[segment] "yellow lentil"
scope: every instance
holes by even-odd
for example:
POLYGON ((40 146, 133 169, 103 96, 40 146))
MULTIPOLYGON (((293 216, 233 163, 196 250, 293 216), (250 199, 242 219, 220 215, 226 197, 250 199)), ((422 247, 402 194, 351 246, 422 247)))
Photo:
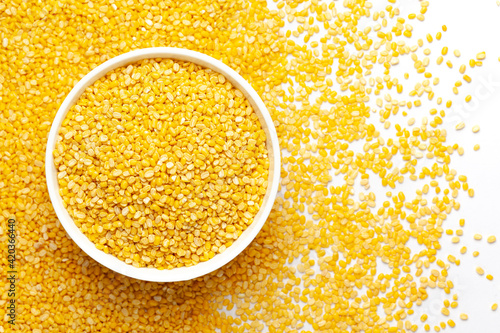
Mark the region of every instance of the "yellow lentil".
MULTIPOLYGON (((397 193, 404 180, 424 181, 450 177, 441 193, 455 193, 455 174, 448 166, 454 149, 462 156, 464 149, 449 143, 439 120, 431 119, 409 130, 389 118, 414 105, 414 99, 387 101, 377 109, 367 102, 400 84, 391 69, 402 58, 417 51, 421 44, 409 46, 394 37, 411 38, 413 28, 398 17, 399 7, 376 11, 369 2, 352 2, 329 4, 309 0, 307 10, 299 11, 297 1, 276 2, 277 10, 269 10, 262 1, 192 1, 166 2, 146 0, 115 3, 99 0, 91 2, 41 2, 0 4, 2 46, 0 50, 1 142, 9 158, 2 169, 2 207, 1 224, 12 207, 18 207, 22 244, 20 301, 32 310, 18 313, 22 331, 58 331, 141 332, 189 330, 195 332, 225 332, 303 330, 308 323, 314 331, 417 331, 405 318, 413 313, 411 308, 426 301, 428 288, 443 287, 448 294, 453 287, 444 270, 429 278, 422 276, 425 268, 435 267, 443 231, 440 222, 460 206, 455 196, 423 198, 431 187, 420 186, 415 198, 403 200, 391 196, 388 206, 379 205, 373 192, 358 200, 352 196, 353 184, 359 177, 366 190, 375 180, 397 193), (282 191, 263 230, 242 255, 215 273, 183 283, 159 284, 133 280, 107 270, 91 260, 74 245, 56 219, 45 189, 43 167, 44 141, 53 117, 64 96, 83 75, 105 60, 130 50, 154 46, 184 47, 211 54, 242 74, 258 91, 272 115, 283 148, 282 191), (386 139, 371 122, 370 113, 379 111, 384 124, 392 122, 397 135, 386 139), (378 259, 389 267, 420 266, 415 277, 396 267, 391 274, 375 273, 378 259), (361 29, 356 23, 367 18, 377 21, 374 28, 361 29), (414 237, 424 250, 416 252, 406 244, 414 237), (312 40, 305 48, 293 39, 299 37, 305 41, 318 36, 318 46, 312 40), (424 157, 437 162, 425 170, 418 160, 424 157), (394 169, 397 155, 402 154, 404 165, 394 169), (375 79, 369 75, 377 68, 385 74, 375 79), (286 22, 298 24, 291 32, 285 31, 286 22), (351 143, 366 143, 359 153, 351 143), (317 101, 309 97, 313 91, 320 95, 317 101), (320 36, 320 23, 328 31, 320 36), (319 265, 321 273, 316 274, 313 265, 319 265), (338 183, 332 176, 346 177, 338 183), (326 254, 325 248, 333 249, 333 255, 326 254), (388 18, 397 18, 394 27, 388 18), (351 46, 361 54, 350 53, 351 46), (332 109, 322 106, 331 102, 332 109)), ((431 102, 435 94, 422 85, 411 89, 418 98, 427 93, 431 102)), ((423 66, 414 69, 435 85, 440 81, 423 66)), ((428 2, 422 0, 420 13, 410 16, 423 21, 428 2)), ((130 185, 124 182, 117 186, 125 191, 130 185)))
MULTIPOLYGON (((126 1, 118 2, 98 0, 90 2, 49 1, 26 3, 0 3, 0 80, 0 141, 3 156, 10 156, 8 161, 2 160, 1 175, 1 204, 0 225, 4 228, 5 214, 15 214, 18 220, 18 269, 20 280, 16 326, 20 331, 47 332, 93 331, 98 332, 135 332, 176 331, 190 328, 192 332, 212 332, 219 329, 231 332, 251 330, 248 315, 239 312, 245 305, 230 297, 244 290, 270 290, 266 285, 268 276, 276 276, 281 263, 266 257, 288 256, 275 247, 273 228, 264 230, 243 255, 248 261, 234 261, 215 273, 188 282, 161 284, 135 280, 113 272, 101 266, 82 252, 67 235, 56 217, 46 190, 44 167, 45 140, 58 107, 74 85, 88 72, 103 62, 125 52, 142 48, 164 46, 181 47, 203 52, 221 60, 245 77, 259 93, 277 121, 281 118, 276 111, 275 98, 287 73, 284 63, 287 52, 286 39, 281 33, 282 19, 260 2, 236 0, 227 3, 202 0, 177 2, 145 1, 126 1), (219 307, 239 309, 238 315, 224 316, 219 307)), ((272 212, 270 220, 290 219, 272 212)), ((264 330, 262 320, 254 329, 264 330)), ((122 189, 132 185, 123 183, 116 186, 122 189)), ((0 312, 3 319, 5 314, 3 306, 0 312)), ((282 270, 286 279, 289 273, 282 270)))
POLYGON ((486 54, 485 52, 481 52, 477 54, 476 57, 477 60, 484 60, 486 58, 486 54))
POLYGON ((88 88, 68 113, 61 127, 54 155, 55 167, 66 176, 59 178, 60 191, 66 208, 77 225, 98 248, 136 267, 154 267, 164 269, 193 265, 210 259, 216 254, 222 252, 237 239, 236 229, 243 231, 251 223, 261 204, 266 190, 269 161, 267 157, 266 138, 255 113, 241 91, 237 90, 221 75, 189 62, 149 59, 114 70, 88 88), (158 109, 157 96, 147 92, 156 90, 163 92, 164 109, 158 109), (70 166, 72 160, 64 159, 62 154, 81 157, 75 169, 70 166), (211 105, 203 99, 205 95, 218 101, 219 105, 211 105), (130 184, 125 190, 116 187, 123 182, 130 184), (128 107, 140 98, 136 109, 128 107), (78 198, 89 204, 84 210, 78 198), (126 89, 131 92, 119 91, 116 87, 126 89), (119 240, 123 246, 114 246, 119 240), (79 134, 84 140, 76 140, 79 134), (131 142, 127 138, 136 138, 131 142))

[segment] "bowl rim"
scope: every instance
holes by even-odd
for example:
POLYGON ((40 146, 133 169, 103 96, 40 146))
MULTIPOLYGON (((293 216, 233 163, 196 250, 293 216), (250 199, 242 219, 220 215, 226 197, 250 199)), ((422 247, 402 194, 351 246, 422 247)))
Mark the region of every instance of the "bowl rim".
POLYGON ((244 78, 231 68, 215 58, 202 53, 186 49, 170 47, 153 47, 131 51, 109 59, 92 70, 77 83, 66 97, 57 112, 51 126, 47 141, 45 159, 45 169, 47 186, 50 198, 58 219, 72 240, 88 255, 102 265, 114 271, 135 279, 154 282, 172 282, 190 280, 204 275, 214 271, 231 261, 245 249, 254 239, 265 223, 272 209, 277 193, 279 184, 281 167, 279 143, 273 121, 264 103, 258 94, 244 78), (89 86, 112 70, 145 59, 167 58, 191 62, 213 70, 221 74, 245 95, 257 114, 262 127, 266 133, 266 142, 270 164, 268 182, 268 186, 263 203, 254 220, 233 244, 224 251, 205 262, 201 262, 193 266, 161 270, 154 268, 138 268, 128 264, 111 255, 97 249, 94 244, 78 228, 63 205, 59 190, 58 180, 53 158, 53 154, 58 136, 60 127, 68 112, 84 91, 89 86))

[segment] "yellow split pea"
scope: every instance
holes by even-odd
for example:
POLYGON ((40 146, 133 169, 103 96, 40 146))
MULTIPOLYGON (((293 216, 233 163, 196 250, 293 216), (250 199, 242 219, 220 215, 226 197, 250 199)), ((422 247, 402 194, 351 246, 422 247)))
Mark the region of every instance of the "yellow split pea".
POLYGON ((153 267, 164 269, 193 265, 207 260, 222 252, 233 243, 253 220, 261 205, 267 188, 269 163, 266 145, 266 136, 254 111, 245 96, 220 74, 189 62, 175 61, 171 59, 149 59, 114 70, 88 88, 69 112, 61 127, 54 155, 61 195, 65 206, 79 228, 98 248, 136 267, 153 267))

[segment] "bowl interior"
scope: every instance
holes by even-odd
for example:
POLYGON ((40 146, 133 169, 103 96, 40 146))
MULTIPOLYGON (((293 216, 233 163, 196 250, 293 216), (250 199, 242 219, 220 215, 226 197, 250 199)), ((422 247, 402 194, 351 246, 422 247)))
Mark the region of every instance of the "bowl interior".
POLYGON ((86 253, 101 264, 117 272, 130 277, 143 280, 159 282, 170 282, 188 280, 204 275, 221 267, 233 259, 246 248, 259 232, 266 220, 272 208, 277 193, 280 174, 280 156, 279 143, 273 122, 267 109, 257 93, 239 74, 221 62, 211 57, 201 53, 184 49, 164 47, 157 47, 132 51, 109 60, 94 69, 78 82, 68 95, 60 107, 53 122, 47 143, 45 164, 47 183, 49 194, 56 213, 61 223, 69 235, 77 244, 86 253), (53 152, 61 124, 70 108, 74 105, 85 89, 113 69, 147 58, 168 58, 191 62, 213 70, 223 75, 237 88, 242 91, 255 111, 266 134, 269 161, 270 165, 268 187, 261 207, 254 220, 236 241, 222 253, 207 261, 193 266, 176 268, 169 270, 160 270, 153 268, 137 268, 99 250, 95 246, 79 229, 63 205, 59 190, 57 175, 53 159, 53 152))

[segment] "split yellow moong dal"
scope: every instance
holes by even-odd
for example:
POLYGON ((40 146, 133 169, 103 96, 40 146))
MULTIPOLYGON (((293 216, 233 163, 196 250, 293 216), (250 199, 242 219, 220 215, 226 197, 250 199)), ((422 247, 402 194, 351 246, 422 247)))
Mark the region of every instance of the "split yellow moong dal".
POLYGON ((193 63, 166 59, 147 59, 112 71, 88 88, 70 110, 61 126, 54 155, 61 195, 65 206, 79 228, 98 248, 136 267, 152 267, 163 269, 194 265, 210 259, 230 246, 252 222, 261 205, 267 188, 269 163, 266 145, 266 136, 253 109, 241 91, 237 89, 222 75, 193 63))

